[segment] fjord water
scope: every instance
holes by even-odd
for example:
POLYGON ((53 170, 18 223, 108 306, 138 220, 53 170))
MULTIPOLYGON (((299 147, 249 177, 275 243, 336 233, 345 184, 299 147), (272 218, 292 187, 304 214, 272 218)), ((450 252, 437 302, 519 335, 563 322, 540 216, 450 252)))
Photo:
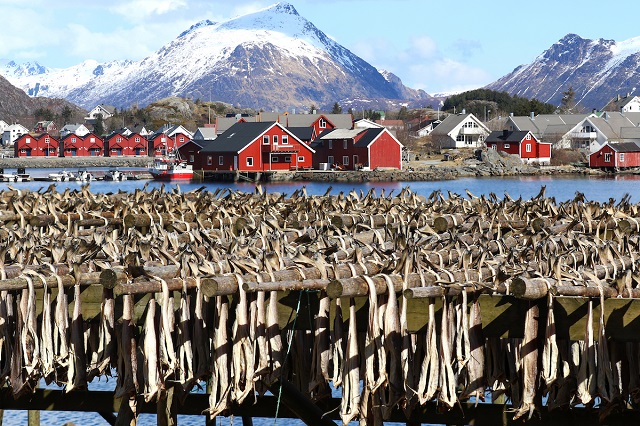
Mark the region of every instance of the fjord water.
MULTIPOLYGON (((276 192, 291 195, 294 191, 304 188, 308 195, 323 195, 331 187, 330 194, 335 195, 352 191, 368 193, 373 188, 378 196, 398 193, 405 187, 420 195, 429 196, 435 191, 441 191, 445 198, 450 192, 467 198, 466 190, 477 196, 493 193, 501 200, 507 194, 515 199, 519 198, 528 199, 537 195, 543 186, 546 188, 546 196, 555 198, 558 203, 573 199, 577 193, 582 193, 587 200, 600 202, 619 201, 628 194, 632 203, 640 203, 640 176, 632 175, 611 175, 594 177, 572 176, 540 177, 468 178, 447 181, 405 182, 336 183, 304 182, 262 183, 263 190, 271 193, 276 192)), ((101 181, 91 182, 89 187, 92 192, 101 193, 124 191, 133 191, 144 188, 150 189, 164 187, 165 191, 191 191, 202 187, 210 191, 228 188, 245 192, 254 192, 257 186, 252 183, 193 182, 166 183, 144 180, 135 180, 120 182, 107 182, 101 181)), ((77 425, 103 425, 107 423, 96 413, 60 412, 41 412, 41 424, 48 426, 60 426, 69 420, 77 425)), ((51 183, 39 182, 0 183, 0 190, 12 189, 46 190, 51 183)), ((27 423, 27 412, 6 410, 3 425, 21 425, 27 423)), ((90 390, 113 390, 115 386, 115 377, 108 380, 95 380, 90 385, 90 390)), ((178 424, 190 426, 203 425, 205 421, 203 416, 179 416, 178 424)), ((58 191, 79 190, 83 184, 74 182, 55 182, 58 191)), ((139 425, 156 425, 156 415, 140 415, 139 425)), ((242 420, 220 417, 216 421, 216 425, 242 424, 242 420)), ((304 425, 301 421, 285 419, 278 419, 276 423, 285 426, 295 426, 304 425)), ((260 426, 274 425, 274 419, 254 419, 254 424, 260 426)), ((74 397, 88 397, 88 394, 78 393, 74 397)))

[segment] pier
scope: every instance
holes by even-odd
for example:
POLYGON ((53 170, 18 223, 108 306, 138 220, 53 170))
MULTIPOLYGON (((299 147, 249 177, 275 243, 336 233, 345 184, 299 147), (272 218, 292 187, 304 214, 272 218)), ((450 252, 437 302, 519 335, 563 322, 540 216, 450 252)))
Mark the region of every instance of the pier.
POLYGON ((230 190, 181 192, 177 189, 93 194, 87 184, 75 190, 0 191, 0 409, 32 410, 35 425, 38 410, 99 412, 109 424, 132 425, 140 413, 156 413, 159 425, 176 424, 177 414, 205 414, 204 422, 213 425, 217 416, 237 416, 248 426, 252 417, 291 417, 313 426, 358 420, 363 424, 403 423, 488 424, 579 422, 586 424, 627 424, 640 420, 636 407, 640 400, 640 334, 639 285, 640 206, 625 199, 601 203, 585 200, 581 194, 561 203, 545 196, 544 188, 530 200, 435 192, 424 198, 406 189, 397 194, 352 192, 309 197, 303 188, 291 194, 266 193, 259 184, 252 193, 230 190), (116 391, 87 391, 91 379, 115 374, 116 391), (43 379, 60 389, 40 389, 37 384, 43 379), (332 397, 332 388, 340 390, 340 398, 332 397), (207 393, 191 392, 200 385, 207 393))

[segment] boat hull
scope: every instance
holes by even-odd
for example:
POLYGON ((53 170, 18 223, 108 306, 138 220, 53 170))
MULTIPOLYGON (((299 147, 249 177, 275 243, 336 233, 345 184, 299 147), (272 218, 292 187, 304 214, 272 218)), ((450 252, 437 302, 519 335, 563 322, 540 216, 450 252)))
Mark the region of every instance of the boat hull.
POLYGON ((193 178, 193 172, 185 171, 176 172, 160 171, 161 172, 155 171, 150 171, 153 178, 157 180, 189 180, 193 178))

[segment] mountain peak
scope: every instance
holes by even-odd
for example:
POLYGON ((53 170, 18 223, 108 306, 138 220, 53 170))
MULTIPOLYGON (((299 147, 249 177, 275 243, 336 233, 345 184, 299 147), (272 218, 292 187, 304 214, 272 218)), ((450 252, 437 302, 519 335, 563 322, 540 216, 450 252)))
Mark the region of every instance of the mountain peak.
POLYGON ((188 34, 197 29, 203 27, 215 25, 215 23, 207 19, 208 20, 203 20, 193 25, 187 30, 182 32, 178 37, 183 37, 184 35, 188 34))
POLYGON ((299 16, 298 12, 297 11, 294 7, 294 6, 287 2, 279 2, 267 8, 266 10, 271 10, 275 12, 280 13, 294 15, 299 16))

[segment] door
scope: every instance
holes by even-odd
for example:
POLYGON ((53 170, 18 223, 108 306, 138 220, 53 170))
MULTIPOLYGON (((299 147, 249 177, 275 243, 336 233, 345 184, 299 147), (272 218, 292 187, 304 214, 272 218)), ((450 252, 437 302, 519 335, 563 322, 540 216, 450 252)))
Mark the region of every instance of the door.
POLYGON ((358 170, 363 167, 361 166, 363 165, 359 164, 359 160, 358 155, 353 155, 353 164, 354 170, 358 170))

